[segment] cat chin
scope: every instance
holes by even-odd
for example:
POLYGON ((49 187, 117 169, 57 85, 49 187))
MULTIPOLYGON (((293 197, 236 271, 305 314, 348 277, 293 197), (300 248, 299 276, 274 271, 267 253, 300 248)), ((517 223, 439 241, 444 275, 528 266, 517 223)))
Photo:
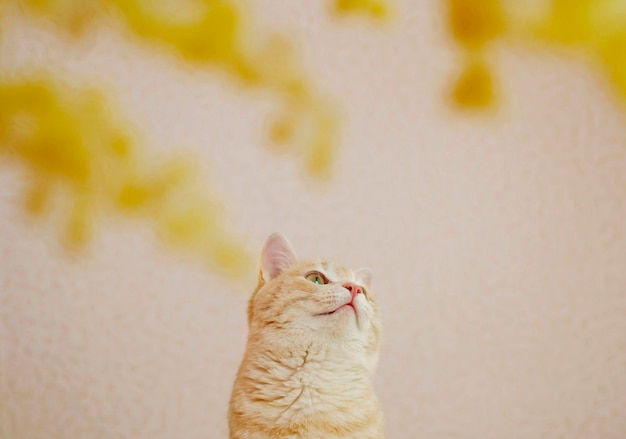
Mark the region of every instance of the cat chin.
POLYGON ((323 313, 315 314, 318 316, 328 316, 337 314, 342 313, 346 311, 350 311, 356 314, 356 309, 353 305, 349 303, 350 304, 345 304, 340 306, 336 309, 332 311, 323 313))
POLYGON ((352 304, 345 304, 332 311, 324 313, 316 314, 315 318, 326 320, 329 326, 334 327, 337 329, 342 328, 341 332, 346 329, 345 325, 352 326, 360 332, 366 330, 369 326, 366 316, 362 309, 360 310, 352 304))

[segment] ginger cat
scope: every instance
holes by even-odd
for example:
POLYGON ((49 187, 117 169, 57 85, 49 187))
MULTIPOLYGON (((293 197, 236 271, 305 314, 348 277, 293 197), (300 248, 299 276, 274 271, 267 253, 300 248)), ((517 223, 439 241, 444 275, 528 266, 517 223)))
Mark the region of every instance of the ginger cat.
POLYGON ((282 235, 274 234, 267 239, 262 251, 259 284, 249 301, 248 310, 249 332, 246 351, 234 384, 229 407, 230 439, 321 438, 327 439, 342 438, 379 439, 384 438, 382 410, 370 381, 377 361, 381 330, 379 312, 371 292, 369 270, 354 271, 329 262, 298 261, 290 244, 282 235))

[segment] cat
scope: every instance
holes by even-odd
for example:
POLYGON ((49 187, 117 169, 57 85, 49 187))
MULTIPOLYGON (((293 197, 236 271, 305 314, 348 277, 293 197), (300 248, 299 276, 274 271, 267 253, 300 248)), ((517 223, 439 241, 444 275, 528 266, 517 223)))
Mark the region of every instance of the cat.
POLYGON ((249 331, 246 350, 235 380, 229 406, 230 439, 262 439, 287 438, 328 439, 343 438, 384 439, 383 413, 370 379, 377 363, 381 332, 380 315, 372 294, 370 272, 365 269, 353 271, 330 262, 299 261, 287 239, 279 234, 271 234, 262 250, 259 283, 249 302, 247 311, 249 331))

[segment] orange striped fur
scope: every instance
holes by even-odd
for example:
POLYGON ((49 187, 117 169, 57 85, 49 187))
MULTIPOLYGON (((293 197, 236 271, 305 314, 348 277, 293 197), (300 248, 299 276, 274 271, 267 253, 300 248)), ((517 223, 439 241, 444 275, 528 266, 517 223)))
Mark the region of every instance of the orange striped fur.
POLYGON ((344 438, 379 439, 384 437, 382 411, 370 380, 377 361, 381 332, 380 316, 371 291, 368 271, 353 271, 330 262, 298 261, 285 237, 274 234, 268 239, 262 253, 262 267, 258 285, 249 302, 248 311, 249 332, 246 350, 234 384, 229 407, 230 439, 309 438, 344 438), (313 271, 322 273, 329 282, 321 285, 306 279, 306 275, 313 271), (364 293, 352 295, 344 286, 349 282, 364 289, 364 293), (349 301, 353 306, 342 306, 349 301))

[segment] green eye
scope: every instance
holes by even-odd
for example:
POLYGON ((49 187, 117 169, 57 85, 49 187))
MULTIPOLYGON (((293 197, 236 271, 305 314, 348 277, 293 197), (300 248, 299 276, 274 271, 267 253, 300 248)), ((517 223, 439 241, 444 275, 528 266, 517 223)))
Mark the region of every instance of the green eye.
POLYGON ((311 272, 304 277, 309 281, 314 283, 320 285, 326 284, 327 282, 326 278, 320 273, 318 272, 311 272))

